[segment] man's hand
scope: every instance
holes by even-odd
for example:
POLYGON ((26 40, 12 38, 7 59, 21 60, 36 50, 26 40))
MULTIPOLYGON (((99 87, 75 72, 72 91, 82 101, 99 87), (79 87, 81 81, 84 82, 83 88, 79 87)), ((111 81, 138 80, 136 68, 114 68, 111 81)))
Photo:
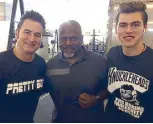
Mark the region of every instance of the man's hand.
POLYGON ((84 108, 88 108, 93 106, 94 105, 95 105, 97 98, 96 96, 87 94, 88 93, 84 93, 79 96, 79 100, 78 100, 81 107, 84 108))

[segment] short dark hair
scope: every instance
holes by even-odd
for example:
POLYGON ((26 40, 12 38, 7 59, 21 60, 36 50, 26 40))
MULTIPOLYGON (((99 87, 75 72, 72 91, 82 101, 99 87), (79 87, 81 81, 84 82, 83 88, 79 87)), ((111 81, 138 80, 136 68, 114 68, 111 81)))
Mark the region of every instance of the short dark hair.
POLYGON ((17 29, 20 29, 22 25, 26 19, 30 19, 40 23, 45 31, 46 25, 46 24, 45 20, 42 15, 35 11, 31 10, 32 11, 25 11, 27 12, 23 15, 22 15, 18 24, 17 29))
POLYGON ((142 16, 144 25, 146 25, 148 21, 148 14, 146 12, 147 7, 146 6, 143 2, 139 1, 133 1, 129 2, 124 2, 120 4, 119 5, 118 12, 116 18, 115 22, 116 20, 116 26, 118 23, 120 14, 122 13, 126 13, 141 12, 142 14, 142 16))

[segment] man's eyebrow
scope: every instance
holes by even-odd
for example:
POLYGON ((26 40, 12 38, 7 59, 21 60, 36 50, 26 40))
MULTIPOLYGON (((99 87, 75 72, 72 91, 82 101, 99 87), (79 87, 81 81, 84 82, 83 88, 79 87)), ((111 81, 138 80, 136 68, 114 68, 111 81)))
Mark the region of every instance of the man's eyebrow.
MULTIPOLYGON (((36 34, 42 35, 44 33, 38 32, 34 32, 35 35, 36 34)), ((32 32, 34 31, 32 31, 28 29, 24 29, 24 31, 32 32)))
POLYGON ((32 31, 28 29, 24 29, 24 31, 27 31, 32 32, 32 31))
MULTIPOLYGON (((138 23, 142 23, 139 21, 134 21, 129 23, 130 24, 131 23, 131 24, 138 23)), ((118 24, 128 24, 127 22, 121 22, 118 24)))
POLYGON ((44 34, 40 32, 36 32, 33 34, 42 35, 44 34))
POLYGON ((129 24, 126 22, 121 22, 118 24, 129 24))
POLYGON ((139 21, 136 21, 132 22, 132 24, 135 23, 142 23, 139 21))

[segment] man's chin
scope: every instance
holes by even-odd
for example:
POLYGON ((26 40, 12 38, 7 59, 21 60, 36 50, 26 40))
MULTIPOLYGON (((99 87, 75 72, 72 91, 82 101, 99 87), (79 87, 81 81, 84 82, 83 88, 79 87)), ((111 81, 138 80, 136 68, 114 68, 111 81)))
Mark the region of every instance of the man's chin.
POLYGON ((63 53, 63 55, 67 58, 73 58, 74 57, 74 53, 63 53))
POLYGON ((136 45, 133 43, 124 43, 123 46, 127 48, 131 48, 132 47, 136 45))
POLYGON ((37 51, 34 49, 27 49, 24 51, 28 54, 33 54, 37 51))

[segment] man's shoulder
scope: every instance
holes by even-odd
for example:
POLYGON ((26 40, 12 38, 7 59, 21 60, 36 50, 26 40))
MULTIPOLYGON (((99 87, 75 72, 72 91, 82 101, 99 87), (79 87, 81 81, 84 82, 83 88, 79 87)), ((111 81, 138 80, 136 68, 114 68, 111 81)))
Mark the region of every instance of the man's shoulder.
POLYGON ((13 59, 12 60, 11 50, 5 50, 7 51, 0 52, 0 70, 8 67, 8 65, 10 65, 12 63, 13 59))
POLYGON ((119 50, 121 49, 121 45, 119 46, 115 46, 111 48, 110 49, 107 55, 107 59, 108 58, 111 56, 116 56, 114 55, 118 54, 119 50))
MULTIPOLYGON (((5 50, 7 51, 0 52, 0 62, 1 62, 5 61, 6 63, 6 59, 7 60, 12 58, 10 58, 11 50, 5 50)), ((10 61, 11 61, 11 60, 10 59, 10 61)))
POLYGON ((90 58, 86 60, 88 64, 89 62, 91 64, 95 67, 100 67, 98 68, 105 67, 107 64, 107 59, 103 56, 97 53, 90 51, 89 50, 90 54, 90 58))
POLYGON ((150 54, 152 54, 153 56, 153 49, 151 47, 147 46, 146 46, 149 53, 150 54))
POLYGON ((35 53, 36 60, 39 61, 46 63, 44 59, 44 57, 43 59, 40 55, 36 54, 35 53))
POLYGON ((57 53, 59 54, 51 58, 47 61, 47 65, 50 64, 51 64, 55 63, 59 61, 61 56, 61 53, 57 53))
POLYGON ((92 58, 96 60, 100 60, 105 61, 106 59, 106 57, 100 54, 90 51, 89 51, 92 58))
POLYGON ((9 53, 13 50, 11 49, 8 50, 0 52, 0 57, 2 57, 6 55, 11 54, 9 53))
POLYGON ((108 53, 116 52, 117 50, 121 48, 121 45, 117 46, 115 46, 111 48, 110 49, 108 53))
POLYGON ((147 62, 152 63, 153 61, 153 49, 151 47, 147 46, 146 45, 146 49, 143 55, 144 57, 143 61, 144 60, 145 62, 149 61, 147 62))

